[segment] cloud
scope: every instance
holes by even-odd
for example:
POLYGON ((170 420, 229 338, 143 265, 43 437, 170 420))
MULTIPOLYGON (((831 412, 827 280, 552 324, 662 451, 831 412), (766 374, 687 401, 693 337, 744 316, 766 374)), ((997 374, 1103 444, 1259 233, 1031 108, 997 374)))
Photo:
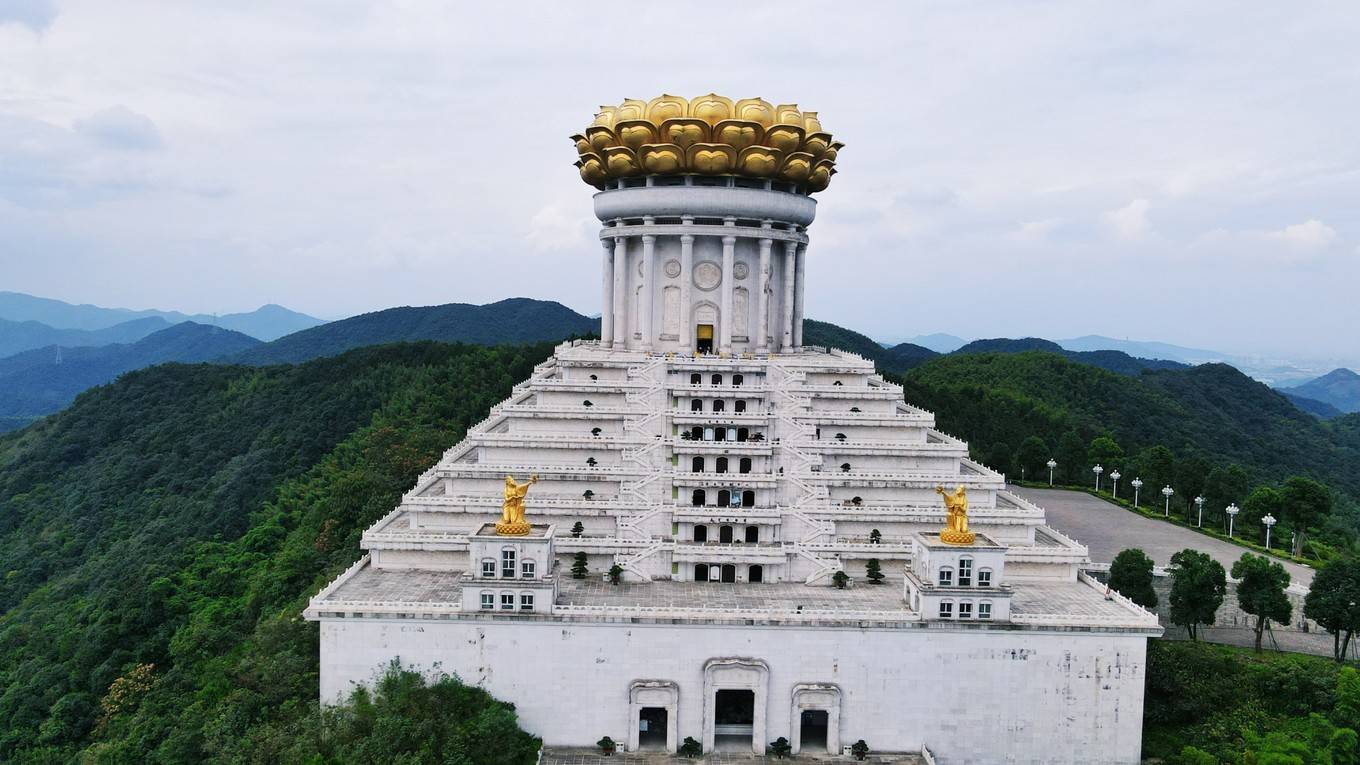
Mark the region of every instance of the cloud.
POLYGON ((1309 249, 1325 248, 1337 239, 1337 232, 1319 220, 1315 219, 1310 219, 1305 222, 1291 225, 1279 230, 1268 232, 1267 236, 1273 239, 1284 242, 1292 246, 1309 249))
POLYGON ((97 112, 84 119, 77 120, 73 126, 76 132, 84 135, 109 148, 135 150, 150 150, 162 148, 163 142, 156 124, 148 117, 121 105, 117 105, 97 112))
POLYGON ((1062 224, 1062 220, 1057 218, 1046 219, 1024 222, 1015 230, 1010 233, 1010 238, 1017 241, 1032 242, 1045 240, 1062 224))
POLYGON ((38 33, 44 32, 55 19, 58 13, 53 0, 4 0, 0 5, 0 25, 8 23, 15 23, 26 26, 38 33))
POLYGON ((1128 239, 1138 239, 1150 231, 1150 223, 1147 215, 1150 205, 1148 200, 1139 198, 1134 200, 1124 207, 1104 213, 1101 217, 1104 223, 1114 229, 1121 238, 1128 239))
POLYGON ((571 250, 579 252, 588 251, 589 233, 598 227, 598 221, 577 218, 569 213, 562 205, 554 203, 543 207, 530 219, 528 232, 526 237, 533 248, 538 251, 571 250))

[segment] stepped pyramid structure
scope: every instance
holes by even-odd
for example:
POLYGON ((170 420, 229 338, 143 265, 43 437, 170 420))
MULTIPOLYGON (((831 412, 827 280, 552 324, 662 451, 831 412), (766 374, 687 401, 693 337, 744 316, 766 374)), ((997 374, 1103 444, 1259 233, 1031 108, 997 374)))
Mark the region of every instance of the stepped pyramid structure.
POLYGON ((692 100, 669 96, 605 107, 577 141, 581 178, 598 188, 594 208, 602 223, 603 339, 565 343, 417 482, 398 507, 363 534, 364 558, 315 596, 305 614, 322 625, 322 699, 337 700, 392 661, 450 672, 515 704, 524 726, 551 746, 590 746, 607 734, 623 748, 674 750, 689 736, 705 747, 760 752, 783 736, 797 752, 839 753, 860 738, 876 751, 930 753, 940 762, 1138 762, 1140 751, 1146 638, 1161 634, 1156 617, 1086 577, 1087 549, 1045 525, 1043 510, 1007 491, 1003 476, 969 459, 966 443, 937 429, 932 413, 912 406, 864 357, 802 344, 804 264, 817 202, 809 195, 828 187, 840 145, 823 131, 815 112, 711 95, 692 100))

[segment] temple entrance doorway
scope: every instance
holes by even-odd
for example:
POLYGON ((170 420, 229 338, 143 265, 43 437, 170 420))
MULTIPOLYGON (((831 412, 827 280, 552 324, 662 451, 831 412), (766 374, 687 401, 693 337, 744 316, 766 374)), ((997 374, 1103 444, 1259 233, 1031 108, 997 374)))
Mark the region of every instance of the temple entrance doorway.
POLYGON ((662 707, 644 707, 639 710, 638 723, 638 733, 639 749, 643 751, 665 751, 667 746, 667 737, 668 715, 666 708, 662 707))
POLYGON ((750 689, 718 689, 715 695, 714 730, 714 751, 733 751, 750 752, 753 745, 755 692, 750 689))
POLYGON ((714 329, 714 324, 698 324, 695 331, 696 345, 696 352, 701 354, 713 352, 714 329))
POLYGON ((827 751, 827 738, 829 714, 827 710, 817 709, 819 710, 802 710, 800 717, 800 734, 801 750, 807 752, 822 752, 827 751))

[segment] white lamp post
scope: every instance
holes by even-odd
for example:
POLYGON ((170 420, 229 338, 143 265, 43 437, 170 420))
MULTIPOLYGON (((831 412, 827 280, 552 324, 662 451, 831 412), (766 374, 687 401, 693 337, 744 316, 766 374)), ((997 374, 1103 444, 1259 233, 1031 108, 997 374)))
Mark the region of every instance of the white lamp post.
POLYGON ((1135 488, 1135 509, 1137 509, 1139 505, 1139 491, 1144 482, 1142 481, 1140 477, 1136 477, 1131 481, 1131 485, 1135 488))
POLYGON ((1095 487, 1098 493, 1100 489, 1100 477, 1104 470, 1104 469, 1099 463, 1092 468, 1095 475, 1095 487))
POLYGON ((1270 548, 1271 528, 1278 522, 1272 515, 1268 514, 1261 519, 1266 528, 1266 539, 1265 546, 1268 551, 1270 548))
POLYGON ((1231 540, 1233 533, 1233 524, 1235 517, 1241 510, 1235 504, 1231 504, 1225 509, 1228 517, 1228 533, 1231 540))
POLYGON ((1118 496, 1117 492, 1118 488, 1118 482, 1121 477, 1121 474, 1117 469, 1110 474, 1110 479, 1112 480, 1113 488, 1113 498, 1117 500, 1118 496))
POLYGON ((1194 501, 1197 507, 1197 527, 1202 528, 1202 517, 1203 507, 1205 500, 1202 495, 1196 497, 1194 501))
POLYGON ((1050 486, 1052 487, 1054 483, 1054 470, 1058 463, 1054 459, 1050 458, 1046 464, 1050 472, 1050 486))
POLYGON ((1165 498, 1165 507, 1164 516, 1169 518, 1169 504, 1171 496, 1174 495, 1174 490, 1170 487, 1166 486, 1161 491, 1165 498))

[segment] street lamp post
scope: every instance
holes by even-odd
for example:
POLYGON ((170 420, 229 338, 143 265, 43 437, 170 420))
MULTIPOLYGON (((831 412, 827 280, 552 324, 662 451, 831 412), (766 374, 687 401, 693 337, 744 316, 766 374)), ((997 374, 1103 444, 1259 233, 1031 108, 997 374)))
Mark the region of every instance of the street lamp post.
POLYGON ((1165 507, 1164 516, 1169 518, 1169 505, 1171 496, 1174 495, 1174 491, 1170 486, 1165 486, 1161 491, 1161 492, 1165 498, 1165 507))
POLYGON ((1266 528, 1266 537, 1265 546, 1268 551, 1270 548, 1271 528, 1278 522, 1272 515, 1268 514, 1261 519, 1266 528))
POLYGON ((1104 469, 1099 463, 1092 468, 1095 475, 1095 487, 1098 493, 1100 489, 1100 477, 1104 470, 1104 469))
POLYGON ((1054 470, 1058 463, 1054 459, 1050 458, 1046 464, 1050 472, 1050 487, 1054 486, 1054 470))
POLYGON ((1131 485, 1135 488, 1135 496, 1134 501, 1135 505, 1135 509, 1137 509, 1139 505, 1139 491, 1144 482, 1142 481, 1140 477, 1136 477, 1131 481, 1131 485))
POLYGON ((1202 523, 1203 507, 1205 500, 1203 496, 1197 496, 1194 501, 1197 507, 1197 527, 1202 529, 1202 523))
POLYGON ((1226 513, 1228 517, 1228 533, 1231 540, 1233 533, 1233 524, 1235 517, 1241 510, 1234 504, 1230 504, 1226 509, 1226 513))
POLYGON ((1109 475, 1113 485, 1112 494, 1114 499, 1118 500, 1118 482, 1121 477, 1121 473, 1116 469, 1109 475))

